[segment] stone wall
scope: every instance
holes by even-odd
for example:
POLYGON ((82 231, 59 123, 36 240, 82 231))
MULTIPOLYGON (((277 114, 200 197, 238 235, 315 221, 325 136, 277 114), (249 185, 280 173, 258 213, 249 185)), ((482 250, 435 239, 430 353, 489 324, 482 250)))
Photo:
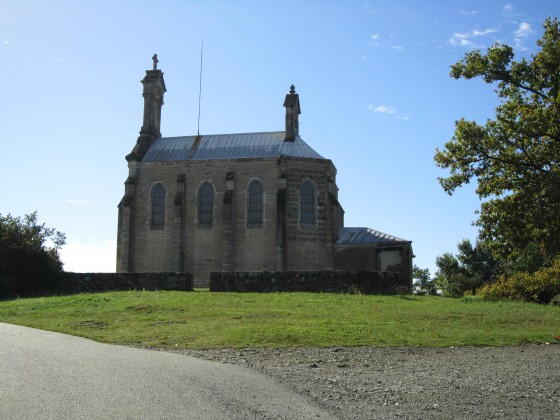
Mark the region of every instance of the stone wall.
POLYGON ((398 273, 388 273, 357 271, 317 271, 313 272, 212 272, 210 278, 210 292, 311 292, 344 293, 382 294, 410 293, 410 285, 407 279, 400 278, 398 273))
POLYGON ((45 291, 41 294, 67 294, 112 291, 141 290, 169 290, 192 291, 192 273, 176 273, 172 272, 154 273, 83 273, 63 272, 59 280, 56 289, 45 291))

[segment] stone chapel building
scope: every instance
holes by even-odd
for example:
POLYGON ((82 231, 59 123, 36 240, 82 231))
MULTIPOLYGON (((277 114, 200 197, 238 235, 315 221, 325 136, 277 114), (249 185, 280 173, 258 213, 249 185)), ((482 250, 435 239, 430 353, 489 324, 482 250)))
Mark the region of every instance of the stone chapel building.
POLYGON ((301 112, 299 97, 293 85, 284 100, 285 114, 285 129, 281 131, 173 137, 161 137, 161 111, 166 88, 162 71, 157 68, 157 56, 153 55, 154 64, 142 81, 144 102, 143 124, 136 144, 127 158, 129 172, 125 185, 125 193, 118 207, 117 272, 193 272, 196 286, 207 286, 211 272, 356 270, 398 272, 412 284, 412 251, 411 242, 367 228, 344 228, 344 210, 339 202, 335 167, 332 161, 321 156, 300 137, 298 120, 301 112))

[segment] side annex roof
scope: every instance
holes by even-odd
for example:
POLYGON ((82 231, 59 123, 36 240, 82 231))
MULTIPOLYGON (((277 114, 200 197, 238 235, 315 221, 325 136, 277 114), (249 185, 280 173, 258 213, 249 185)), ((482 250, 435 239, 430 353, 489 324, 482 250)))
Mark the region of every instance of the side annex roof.
POLYGON ((338 238, 334 245, 356 245, 379 244, 411 244, 412 242, 369 228, 363 227, 346 227, 339 229, 338 238))

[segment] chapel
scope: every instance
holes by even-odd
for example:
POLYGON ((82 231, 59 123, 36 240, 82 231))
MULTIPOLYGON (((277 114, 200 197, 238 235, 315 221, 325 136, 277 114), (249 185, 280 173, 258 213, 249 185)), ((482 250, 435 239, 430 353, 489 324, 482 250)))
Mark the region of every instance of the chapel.
POLYGON ((323 157, 301 138, 299 130, 300 100, 293 84, 284 99, 285 123, 282 131, 165 137, 161 133, 161 112, 166 89, 163 74, 154 55, 153 69, 147 71, 142 83, 144 103, 143 122, 137 142, 126 158, 129 172, 125 184, 125 193, 118 207, 117 272, 192 272, 196 287, 207 287, 211 272, 294 271, 318 271, 339 270, 396 272, 412 284, 412 242, 368 228, 344 227, 344 211, 338 200, 337 171, 332 161, 323 157))

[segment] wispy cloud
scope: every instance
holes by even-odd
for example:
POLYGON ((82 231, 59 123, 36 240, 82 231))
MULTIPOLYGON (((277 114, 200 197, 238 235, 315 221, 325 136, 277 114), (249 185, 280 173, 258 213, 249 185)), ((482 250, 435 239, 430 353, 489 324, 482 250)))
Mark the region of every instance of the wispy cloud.
POLYGON ((372 34, 371 37, 371 44, 375 46, 382 46, 381 42, 380 41, 380 35, 378 34, 372 34))
POLYGON ((502 15, 506 16, 510 16, 512 15, 514 10, 514 6, 511 4, 506 4, 502 6, 502 15))
POLYGON ((388 105, 380 105, 368 104, 367 109, 372 112, 381 114, 388 118, 402 120, 409 120, 409 116, 406 116, 398 114, 396 108, 392 106, 388 105))
POLYGON ((474 44, 473 43, 469 38, 469 34, 461 33, 454 33, 452 37, 449 40, 450 44, 456 46, 470 47, 474 44))
POLYGON ((489 28, 488 29, 482 30, 476 30, 476 29, 472 31, 472 35, 475 36, 482 36, 493 33, 497 32, 497 29, 489 28))
POLYGON ((458 46, 470 48, 476 48, 481 46, 473 41, 474 38, 482 37, 499 31, 493 28, 490 28, 482 30, 474 29, 470 32, 464 33, 454 33, 452 37, 449 39, 449 43, 454 46, 458 46))
POLYGON ((468 11, 461 9, 460 12, 462 15, 469 16, 473 16, 479 13, 475 10, 468 11))
POLYGON ((396 110, 394 107, 390 106, 382 105, 376 106, 370 103, 367 107, 368 110, 373 112, 385 114, 395 114, 396 110))
POLYGON ((518 27, 514 32, 514 38, 515 48, 520 49, 518 50, 524 51, 528 49, 522 44, 533 31, 530 24, 526 22, 521 22, 518 27))
POLYGON ((5 45, 10 45, 10 41, 6 40, 4 40, 1 42, 5 45))
POLYGON ((383 37, 379 34, 372 34, 370 41, 371 45, 378 47, 389 47, 398 52, 403 52, 405 48, 401 45, 394 44, 392 41, 395 37, 393 34, 388 37, 383 37))
POLYGON ((518 38, 526 38, 529 34, 533 32, 533 31, 529 23, 525 22, 522 22, 514 33, 515 37, 518 38))

